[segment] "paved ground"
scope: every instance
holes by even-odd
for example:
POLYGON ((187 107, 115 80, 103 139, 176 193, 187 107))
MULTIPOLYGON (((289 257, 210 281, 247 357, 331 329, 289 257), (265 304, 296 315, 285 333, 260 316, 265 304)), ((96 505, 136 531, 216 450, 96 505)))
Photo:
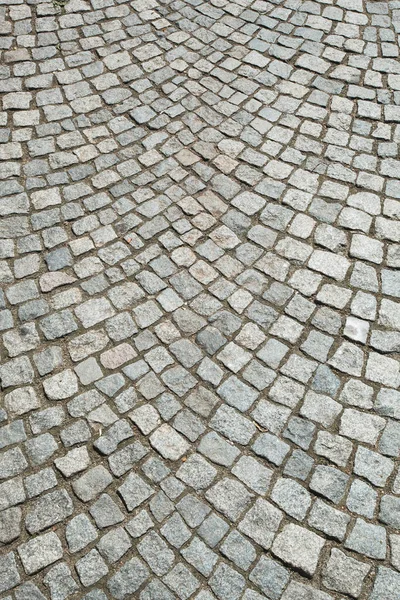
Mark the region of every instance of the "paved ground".
POLYGON ((0 0, 0 141, 0 303, 2 407, 0 413, 0 597, 5 600, 126 600, 342 600, 346 598, 400 600, 400 477, 397 461, 400 451, 400 180, 400 67, 399 58, 400 2, 264 0, 76 0, 42 3, 38 0, 0 0))

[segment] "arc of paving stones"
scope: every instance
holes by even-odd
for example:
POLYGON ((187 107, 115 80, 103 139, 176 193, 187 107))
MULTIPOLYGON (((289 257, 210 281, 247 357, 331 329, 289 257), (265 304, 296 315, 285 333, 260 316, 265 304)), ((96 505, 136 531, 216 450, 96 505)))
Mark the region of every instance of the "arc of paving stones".
POLYGON ((400 596, 400 495, 399 240, 399 2, 328 1, 240 1, 75 0, 54 2, 0 0, 0 330, 0 422, 0 598, 8 599, 266 600, 398 600, 400 596))

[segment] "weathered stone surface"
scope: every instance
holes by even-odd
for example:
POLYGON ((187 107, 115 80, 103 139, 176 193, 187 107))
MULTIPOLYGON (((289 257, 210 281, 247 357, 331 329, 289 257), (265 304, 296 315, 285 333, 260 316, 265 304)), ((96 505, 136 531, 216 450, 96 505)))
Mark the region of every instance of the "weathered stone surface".
POLYGON ((400 501, 400 187, 400 131, 399 2, 260 0, 170 2, 153 0, 0 0, 0 392, 0 557, 0 595, 7 600, 128 600, 342 600, 343 596, 365 600, 398 600, 400 501))
POLYGON ((18 548, 18 552, 25 570, 28 575, 32 574, 55 562, 63 556, 61 541, 55 533, 51 532, 34 538, 18 548))
POLYGON ((308 530, 293 524, 290 524, 285 526, 281 533, 276 538, 272 547, 272 552, 279 558, 290 565, 304 572, 309 575, 313 575, 317 567, 320 553, 325 543, 325 539, 308 530))

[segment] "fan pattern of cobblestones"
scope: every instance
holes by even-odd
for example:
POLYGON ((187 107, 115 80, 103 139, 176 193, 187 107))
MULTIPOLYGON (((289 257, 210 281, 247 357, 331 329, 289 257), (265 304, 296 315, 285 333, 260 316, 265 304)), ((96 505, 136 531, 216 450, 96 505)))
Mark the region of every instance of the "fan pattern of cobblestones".
POLYGON ((2 600, 368 600, 400 600, 400 270, 400 63, 399 59, 400 1, 309 0, 0 0, 0 596, 2 600))

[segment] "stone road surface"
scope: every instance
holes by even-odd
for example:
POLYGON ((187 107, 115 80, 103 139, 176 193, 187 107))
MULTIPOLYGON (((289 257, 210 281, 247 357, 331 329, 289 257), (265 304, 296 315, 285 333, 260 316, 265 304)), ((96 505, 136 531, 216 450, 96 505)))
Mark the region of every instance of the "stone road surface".
POLYGON ((400 187, 400 63, 399 59, 400 1, 326 0, 0 0, 0 383, 0 597, 4 600, 346 600, 400 600, 400 187))

